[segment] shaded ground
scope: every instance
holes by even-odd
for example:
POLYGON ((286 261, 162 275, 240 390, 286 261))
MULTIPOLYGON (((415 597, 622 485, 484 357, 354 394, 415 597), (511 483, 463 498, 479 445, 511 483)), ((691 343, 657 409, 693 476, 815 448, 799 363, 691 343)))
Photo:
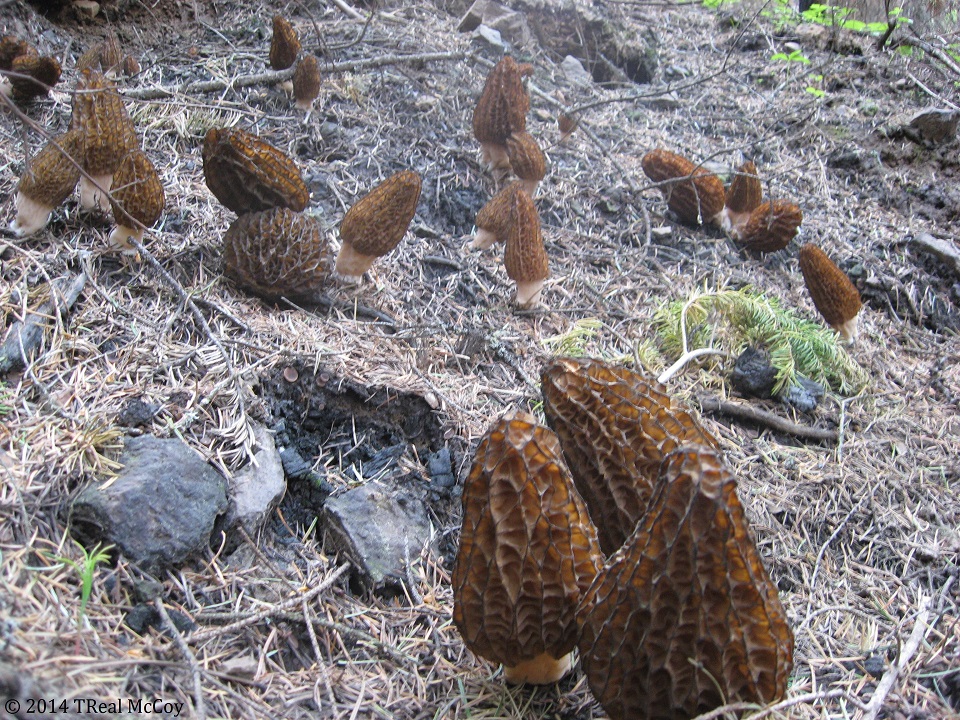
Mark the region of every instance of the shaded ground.
MULTIPOLYGON (((510 407, 538 408, 537 372, 554 339, 587 318, 601 321, 580 343, 582 353, 632 362, 638 342, 656 340, 650 321, 658 306, 705 286, 750 283, 814 318, 795 260, 799 242, 816 241, 855 279, 866 304, 856 356, 871 378, 856 398, 833 396, 801 423, 841 428, 841 442, 823 447, 717 416, 703 417, 739 474, 741 497, 798 639, 791 708, 773 717, 858 716, 922 615, 923 640, 906 663, 880 717, 943 718, 959 712, 960 626, 958 608, 960 393, 960 277, 910 242, 919 232, 959 241, 958 141, 929 148, 881 131, 922 107, 957 101, 956 76, 925 54, 878 53, 867 38, 845 34, 839 47, 749 3, 714 11, 695 6, 605 5, 601 10, 627 26, 654 29, 661 43, 654 85, 573 85, 558 68, 562 58, 536 44, 519 51, 535 68, 528 128, 547 150, 551 164, 538 198, 552 267, 541 310, 518 314, 498 252, 469 253, 462 248, 477 210, 503 181, 481 171, 470 129, 471 110, 498 51, 456 32, 462 5, 387 6, 366 25, 338 8, 165 1, 105 3, 105 13, 143 72, 118 84, 167 189, 168 209, 145 246, 193 301, 207 328, 152 264, 119 257, 105 248, 109 221, 78 216, 74 199, 33 239, 0 239, 0 303, 7 326, 34 305, 46 279, 86 271, 88 285, 70 317, 59 324, 28 371, 7 377, 0 404, 1 618, 0 657, 16 680, 33 678, 42 695, 175 698, 216 717, 602 717, 580 672, 553 689, 511 689, 464 649, 450 621, 449 551, 459 525, 455 501, 438 497, 433 508, 440 550, 413 557, 407 596, 387 600, 355 593, 342 577, 304 606, 296 598, 331 575, 338 563, 313 525, 311 511, 327 494, 369 477, 349 454, 357 439, 347 417, 370 421, 356 458, 366 463, 391 447, 407 445, 395 461, 407 478, 428 478, 424 454, 448 447, 460 478, 488 422, 510 407), (281 430, 322 482, 315 492, 292 492, 275 521, 238 556, 214 554, 160 580, 166 605, 190 615, 206 634, 190 639, 189 655, 158 632, 137 637, 122 622, 137 600, 138 573, 124 563, 99 569, 84 619, 78 623, 78 573, 55 557, 80 560, 58 517, 69 493, 95 478, 118 443, 117 415, 133 397, 161 405, 148 429, 184 438, 221 468, 242 465, 251 449, 250 418, 281 430), (332 238, 345 210, 379 180, 406 166, 421 172, 425 187, 410 234, 359 286, 331 285, 329 306, 269 308, 221 278, 220 239, 233 218, 203 185, 199 147, 206 129, 227 123, 251 129, 296 158, 313 193, 310 209, 332 238), (795 199, 806 216, 799 240, 770 257, 751 256, 714 230, 678 227, 639 169, 643 152, 661 146, 728 169, 754 158, 769 196, 795 199), (273 83, 153 100, 134 99, 145 90, 263 73, 273 11, 285 11, 327 71, 317 111, 306 120, 273 83), (557 146, 557 93, 582 110, 582 129, 557 146), (451 59, 405 61, 331 72, 331 68, 384 56, 447 52, 451 59), (772 60, 795 41, 810 64, 772 60), (271 616, 245 628, 227 625, 272 608, 271 616), (350 389, 345 396, 325 390, 317 374, 350 389), (330 423, 316 403, 338 408, 341 422, 330 423)), ((80 20, 70 8, 39 17, 32 5, 0 7, 3 30, 29 37, 64 60, 65 81, 27 115, 50 133, 67 127, 76 56, 107 29, 104 19, 80 20)), ((35 151, 42 137, 7 114, 0 119, 0 196, 8 217, 27 145, 35 151)), ((669 388, 692 403, 706 391, 726 394, 723 366, 710 363, 679 374, 669 388)), ((642 353, 654 373, 673 359, 642 353)))

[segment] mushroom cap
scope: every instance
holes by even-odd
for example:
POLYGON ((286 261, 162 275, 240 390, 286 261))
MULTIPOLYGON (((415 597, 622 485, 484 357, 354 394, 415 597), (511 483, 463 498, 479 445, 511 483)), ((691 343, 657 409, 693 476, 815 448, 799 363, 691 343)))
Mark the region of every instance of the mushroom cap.
POLYGON ((293 76, 293 90, 295 99, 298 106, 304 108, 309 108, 319 95, 321 83, 318 61, 315 55, 309 54, 299 60, 293 76))
POLYGON ((546 364, 540 373, 544 412, 548 423, 561 440, 565 459, 580 493, 584 499, 597 526, 601 546, 606 556, 614 553, 632 533, 647 507, 659 474, 660 465, 665 455, 682 444, 693 443, 716 448, 718 442, 688 413, 676 405, 659 382, 627 368, 593 359, 557 358, 546 364))
POLYGON ((421 180, 419 175, 411 170, 404 170, 391 175, 353 205, 343 218, 340 228, 340 235, 344 244, 349 244, 355 252, 363 256, 380 257, 387 254, 399 244, 414 216, 421 191, 421 180))
POLYGON ((774 200, 762 204, 751 212, 750 216, 739 232, 731 231, 731 236, 738 240, 748 248, 763 253, 774 252, 785 248, 796 235, 803 218, 801 209, 795 204, 781 200, 774 200))
POLYGON ((473 115, 473 128, 476 139, 482 143, 505 144, 507 139, 515 132, 523 132, 526 128, 526 116, 530 107, 529 97, 522 81, 523 76, 532 75, 532 66, 526 64, 520 65, 509 56, 504 56, 488 75, 484 88, 473 115))
POLYGON ((488 247, 495 242, 505 242, 510 221, 510 209, 516 201, 515 194, 524 191, 521 181, 515 181, 502 189, 489 200, 481 209, 476 216, 475 223, 478 229, 485 231, 493 238, 489 243, 475 243, 474 247, 488 247))
POLYGON ((736 481, 716 453, 700 446, 683 446, 665 456, 651 504, 625 545, 608 561, 585 596, 578 611, 583 630, 578 643, 581 662, 593 693, 612 720, 639 718, 685 720, 733 701, 768 703, 783 696, 792 665, 793 637, 777 594, 752 541, 750 530, 735 490, 736 481))
POLYGON ((101 59, 103 48, 103 42, 99 41, 92 44, 77 58, 76 65, 76 69, 78 73, 85 70, 102 71, 101 59))
POLYGON ((297 33, 289 22, 280 15, 274 15, 272 20, 273 30, 269 54, 269 60, 271 67, 275 70, 284 70, 290 67, 295 63, 301 47, 300 41, 297 33))
POLYGON ((855 326, 851 327, 862 306, 859 292, 847 275, 815 244, 807 243, 800 248, 799 257, 799 264, 806 285, 814 304, 829 325, 840 332, 848 340, 855 340, 855 326))
POLYGON ((546 171, 546 159, 536 140, 526 131, 514 132, 506 141, 506 151, 513 171, 517 178, 526 182, 525 187, 534 187, 544 178, 546 171))
MULTIPOLYGON (((519 284, 540 283, 549 277, 549 263, 544 245, 539 216, 535 205, 529 194, 521 190, 510 195, 509 213, 506 229, 504 264, 508 276, 519 284)), ((536 296, 525 298, 518 292, 517 303, 523 307, 534 304, 538 300, 536 296)))
POLYGON ((124 156, 115 172, 112 185, 110 202, 115 222, 119 225, 132 226, 138 223, 146 227, 152 226, 160 216, 165 204, 164 188, 154 165, 142 150, 137 149, 124 156))
POLYGON ((27 41, 12 35, 5 35, 0 38, 0 70, 8 71, 12 69, 12 64, 14 59, 22 55, 30 53, 36 54, 36 52, 27 41))
POLYGON ((736 170, 726 194, 726 208, 735 213, 750 213, 762 204, 762 188, 755 164, 751 161, 747 161, 736 170))
POLYGON ((647 177, 660 185, 660 189, 667 200, 669 208, 686 224, 695 225, 716 220, 723 210, 725 201, 725 191, 722 183, 716 175, 708 172, 682 156, 665 150, 656 149, 647 153, 642 160, 642 167, 647 177))
POLYGON ((101 68, 104 73, 117 73, 123 60, 123 57, 118 37, 116 33, 113 29, 108 29, 107 33, 103 41, 99 59, 101 68))
POLYGON ((23 102, 47 95, 50 89, 59 82, 61 74, 61 67, 59 61, 51 56, 38 56, 33 51, 12 58, 9 78, 14 99, 23 102))
POLYGON ((72 130, 51 140, 32 158, 17 186, 18 191, 41 204, 52 208, 61 204, 75 188, 80 178, 80 172, 77 166, 83 147, 83 139, 80 131, 72 130))
POLYGON ((81 72, 73 99, 73 108, 70 127, 81 130, 84 139, 83 168, 90 174, 95 176, 112 175, 116 170, 122 158, 139 147, 134 125, 114 84, 97 71, 86 69, 81 72))
POLYGON ((322 291, 330 274, 330 260, 329 249, 319 224, 314 220, 282 206, 254 213, 243 214, 233 222, 224 237, 224 273, 241 287, 259 296, 272 301, 285 297, 296 300, 311 301, 322 291))
POLYGON ((560 133, 560 138, 558 142, 562 142, 574 132, 579 125, 579 117, 565 113, 560 113, 557 118, 558 129, 560 133))
POLYGON ((571 652, 576 643, 577 631, 575 611, 580 598, 598 572, 601 562, 596 534, 585 507, 564 466, 556 436, 527 413, 517 412, 495 422, 480 441, 462 494, 463 510, 459 549, 452 577, 454 596, 453 620, 469 649, 477 655, 510 668, 544 655, 559 659, 571 652))
POLYGON ((293 160, 281 151, 253 134, 238 128, 211 128, 206 134, 202 152, 204 176, 208 188, 223 205, 239 215, 249 212, 257 212, 276 207, 286 207, 296 212, 302 211, 309 202, 309 190, 293 160))

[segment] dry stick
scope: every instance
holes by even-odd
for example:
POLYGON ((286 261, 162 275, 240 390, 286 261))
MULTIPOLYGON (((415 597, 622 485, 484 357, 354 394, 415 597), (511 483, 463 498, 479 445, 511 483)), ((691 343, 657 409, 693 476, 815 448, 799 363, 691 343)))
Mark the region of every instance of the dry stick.
MULTIPOLYGON (((140 100, 152 100, 182 95, 194 95, 222 91, 227 89, 279 83, 293 78, 295 67, 280 71, 271 71, 239 76, 231 80, 222 80, 200 81, 172 87, 159 87, 131 90, 122 94, 126 98, 140 100)), ((450 52, 426 53, 403 55, 387 55, 363 60, 334 63, 325 67, 329 73, 344 72, 369 69, 408 62, 424 62, 463 59, 469 54, 465 51, 452 51, 450 52)))
POLYGON ((195 716, 200 720, 206 720, 206 713, 201 676, 201 669, 194 655, 173 622, 163 604, 162 599, 158 597, 154 600, 154 604, 164 623, 169 630, 176 644, 190 666, 194 693, 194 708, 195 716))
POLYGON ((894 687, 900 673, 904 671, 930 629, 927 624, 932 597, 924 597, 921 591, 920 602, 920 609, 915 622, 914 628, 901 652, 897 663, 886 670, 869 702, 864 710, 861 720, 875 720, 881 710, 886 697, 894 687))
POLYGON ((799 425, 767 411, 744 404, 728 402, 716 397, 708 396, 700 399, 701 411, 706 412, 719 413, 756 423, 777 431, 782 432, 802 438, 818 440, 836 441, 838 437, 837 431, 799 425))
POLYGON ((325 579, 322 583, 303 594, 289 599, 263 610, 243 619, 216 629, 193 634, 189 638, 189 642, 198 643, 254 624, 278 613, 292 608, 303 602, 311 599, 327 589, 342 575, 351 568, 351 562, 344 562, 325 579))
POLYGON ((312 618, 311 619, 308 603, 303 599, 302 604, 303 618, 309 635, 320 673, 327 693, 327 697, 332 709, 336 707, 336 699, 333 693, 330 677, 325 664, 325 659, 319 645, 312 618))
POLYGON ((960 76, 960 65, 944 52, 938 48, 921 39, 917 39, 906 37, 898 41, 897 46, 902 45, 906 45, 918 48, 922 50, 935 58, 945 65, 948 69, 956 75, 960 76))
MULTIPOLYGON (((764 708, 755 714, 750 715, 750 720, 759 720, 770 715, 800 704, 812 702, 818 700, 826 700, 843 697, 858 707, 865 707, 861 703, 844 690, 840 689, 832 689, 832 690, 808 693, 792 697, 764 708)), ((740 712, 758 708, 754 703, 737 703, 721 707, 709 712, 697 716, 691 720, 713 720, 722 716, 728 712, 740 712)))

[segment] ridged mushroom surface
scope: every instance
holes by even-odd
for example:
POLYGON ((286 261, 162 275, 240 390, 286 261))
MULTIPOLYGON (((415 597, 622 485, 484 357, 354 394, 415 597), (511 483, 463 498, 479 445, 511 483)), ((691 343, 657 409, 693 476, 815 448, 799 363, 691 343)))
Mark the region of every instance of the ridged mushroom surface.
POLYGON ((647 153, 642 160, 642 167, 648 178, 657 183, 662 183, 659 187, 667 201, 668 206, 684 224, 697 225, 710 222, 719 222, 725 203, 725 191, 722 183, 718 177, 680 155, 661 149, 657 149, 647 153))
POLYGON ((504 264, 508 277, 515 281, 517 289, 515 299, 517 306, 524 310, 538 304, 544 282, 550 275, 548 258, 544 244, 539 215, 533 201, 527 193, 522 190, 511 195, 505 241, 504 264))
POLYGON ((855 342, 858 334, 858 315, 862 305, 859 293, 847 275, 816 245, 806 243, 801 248, 799 254, 799 264, 807 288, 816 307, 827 323, 849 342, 855 342))
POLYGON ((521 192, 525 192, 522 181, 515 181, 498 192, 483 206, 476 216, 475 223, 477 230, 473 240, 468 244, 471 249, 486 249, 498 242, 505 242, 510 221, 510 209, 517 201, 515 194, 521 192))
POLYGON ((721 226, 729 234, 739 234, 739 228, 748 221, 751 213, 762 204, 762 188, 755 164, 751 161, 747 161, 735 171, 726 194, 725 206, 722 213, 721 226))
POLYGON ((760 560, 735 489, 736 482, 717 454, 697 446, 676 449, 664 459, 651 505, 626 543, 606 564, 587 593, 578 611, 583 630, 578 644, 582 664, 591 689, 612 720, 686 720, 730 702, 768 703, 783 697, 792 665, 793 637, 775 588, 760 560))
POLYGON ((149 228, 159 219, 165 204, 165 195, 163 185, 155 167, 147 155, 142 150, 134 150, 126 155, 121 161, 114 176, 111 198, 111 206, 116 227, 109 237, 112 246, 126 249, 130 247, 128 238, 133 237, 138 241, 142 239, 144 227, 149 228))
POLYGON ((11 35, 5 35, 0 38, 0 70, 11 70, 13 61, 17 57, 33 52, 35 52, 28 42, 18 37, 11 35))
POLYGON ((387 254, 399 244, 413 219, 421 191, 421 178, 415 171, 405 170, 391 175, 350 208, 340 225, 341 249, 336 262, 336 271, 345 276, 359 277, 368 269, 374 260, 387 254))
POLYGON ((80 178, 79 163, 83 147, 83 140, 80 131, 72 130, 48 142, 30 161, 16 188, 15 204, 18 214, 9 227, 17 234, 23 236, 35 233, 46 225, 53 209, 60 205, 72 193, 80 178))
POLYGON ((481 143, 483 163, 491 168, 510 166, 506 151, 507 140, 512 134, 526 131, 526 117, 530 107, 529 95, 523 84, 523 77, 532 74, 532 67, 527 64, 519 64, 509 56, 505 56, 493 69, 488 76, 473 115, 473 128, 476 139, 481 143))
POLYGON ((693 443, 715 448, 718 442, 688 413, 675 405, 662 384, 627 368, 592 359, 558 358, 545 365, 540 375, 546 419, 560 439, 567 464, 597 526, 601 546, 606 556, 614 553, 632 533, 647 507, 659 474, 660 465, 665 455, 682 444, 693 443))
POLYGON ((273 32, 269 53, 269 60, 271 68, 278 71, 288 69, 294 65, 301 47, 298 35, 290 23, 280 15, 275 15, 272 20, 273 32))
POLYGON ((749 249, 763 253, 774 252, 785 248, 796 235, 803 219, 802 212, 797 205, 784 200, 774 200, 762 204, 751 212, 748 220, 740 228, 734 227, 729 234, 749 249))
POLYGON ((309 203, 309 190, 293 160, 281 151, 253 134, 238 128, 211 128, 206 134, 202 152, 204 176, 208 188, 223 205, 239 215, 250 212, 257 212, 276 207, 286 207, 296 212, 302 211, 309 203))
POLYGON ((507 679, 514 682, 552 683, 568 671, 577 636, 576 609, 582 595, 599 570, 601 560, 596 535, 585 508, 563 464, 556 436, 527 413, 517 412, 494 423, 481 440, 462 494, 463 510, 459 549, 452 577, 454 596, 454 622, 469 649, 487 660, 504 665, 507 679))
POLYGON ((305 111, 311 110, 315 101, 319 95, 321 84, 321 80, 318 62, 316 56, 309 54, 302 58, 298 63, 293 76, 293 89, 296 108, 305 111))
POLYGON ((525 190, 531 197, 535 196, 537 187, 546 174, 546 158, 534 137, 524 130, 513 134, 506 140, 506 151, 513 173, 522 183, 525 190))
POLYGON ((272 301, 285 297, 295 300, 312 301, 321 293, 329 278, 331 262, 328 245, 317 221, 282 207, 242 215, 234 221, 224 237, 224 273, 241 287, 259 296, 272 301))
POLYGON ((19 102, 29 102, 36 98, 46 96, 51 88, 57 84, 61 76, 61 67, 59 62, 56 58, 49 56, 39 56, 31 51, 13 58, 10 70, 12 74, 8 77, 12 90, 12 97, 19 102))

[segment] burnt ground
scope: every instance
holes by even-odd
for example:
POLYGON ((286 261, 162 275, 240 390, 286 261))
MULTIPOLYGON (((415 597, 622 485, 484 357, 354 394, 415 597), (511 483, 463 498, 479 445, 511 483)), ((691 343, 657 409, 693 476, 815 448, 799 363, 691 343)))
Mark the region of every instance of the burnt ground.
MULTIPOLYGON (((202 0, 108 1, 93 20, 66 3, 3 4, 0 25, 61 58, 65 76, 50 98, 0 120, 0 195, 7 222, 26 153, 68 126, 77 55, 112 27, 142 72, 117 81, 146 149, 162 175, 168 202, 139 262, 107 249, 110 219, 80 215, 72 198, 36 237, 0 239, 0 302, 6 327, 43 301, 47 282, 83 271, 87 282, 73 310, 55 323, 28 369, 7 374, 0 388, 2 685, 27 697, 157 697, 187 702, 192 715, 214 717, 603 717, 580 672, 551 689, 508 688, 493 669, 467 652, 451 622, 450 554, 459 524, 455 491, 428 496, 439 541, 412 561, 406 595, 387 598, 355 591, 343 575, 326 585, 340 562, 313 521, 327 494, 365 482, 373 465, 412 484, 429 482, 428 456, 447 449, 457 478, 465 476, 477 441, 491 420, 512 407, 539 411, 538 367, 559 347, 661 371, 673 361, 653 330, 653 314, 664 303, 700 291, 748 283, 815 320, 797 265, 798 244, 815 240, 849 273, 863 296, 862 337, 850 353, 866 372, 868 383, 851 396, 832 392, 815 412, 791 416, 800 425, 839 430, 838 441, 819 443, 721 415, 702 415, 738 474, 741 499, 798 640, 788 704, 764 717, 864 717, 882 676, 901 659, 898 680, 876 697, 882 718, 943 718, 958 714, 959 392, 960 276, 913 241, 924 232, 956 244, 960 235, 959 143, 924 145, 895 132, 918 109, 957 105, 956 31, 942 22, 896 31, 883 51, 866 35, 813 31, 776 5, 598 4, 591 10, 659 43, 654 81, 641 86, 606 73, 602 83, 574 84, 560 69, 560 46, 544 36, 514 50, 534 67, 528 128, 547 151, 550 166, 537 198, 552 268, 541 309, 517 313, 499 253, 464 250, 476 211, 505 180, 482 171, 470 124, 472 109, 499 50, 456 30, 464 4, 445 2, 379 8, 202 0), (132 399, 160 407, 139 431, 183 438, 225 472, 248 462, 254 421, 266 425, 304 462, 279 511, 258 537, 247 541, 247 563, 217 551, 159 579, 165 605, 201 626, 182 646, 161 632, 132 633, 124 619, 141 586, 137 571, 123 561, 98 567, 85 616, 78 620, 80 577, 62 558, 81 560, 60 517, 75 489, 109 475, 132 399), (331 283, 324 305, 273 307, 243 293, 222 277, 221 238, 234 217, 211 197, 203 182, 200 148, 206 130, 223 124, 251 129, 295 158, 313 194, 309 209, 336 247, 339 220, 356 199, 397 169, 415 168, 425 183, 416 217, 402 245, 355 286, 331 283), (674 150, 727 173, 747 156, 757 163, 768 196, 794 199, 805 212, 801 234, 786 250, 763 257, 744 251, 714 229, 679 226, 640 170, 640 157, 655 146, 674 150), (279 10, 289 17, 324 70, 323 90, 308 119, 265 73, 271 15, 279 10), (578 109, 582 127, 560 145, 555 119, 563 107, 578 109), (774 60, 797 47, 809 63, 774 60), (204 92, 183 91, 192 83, 209 82, 204 92), (306 605, 296 598, 321 586, 306 605)), ((690 364, 667 385, 693 408, 704 394, 730 395, 727 363, 690 364)), ((783 416, 793 413, 770 402, 750 401, 783 416)))

